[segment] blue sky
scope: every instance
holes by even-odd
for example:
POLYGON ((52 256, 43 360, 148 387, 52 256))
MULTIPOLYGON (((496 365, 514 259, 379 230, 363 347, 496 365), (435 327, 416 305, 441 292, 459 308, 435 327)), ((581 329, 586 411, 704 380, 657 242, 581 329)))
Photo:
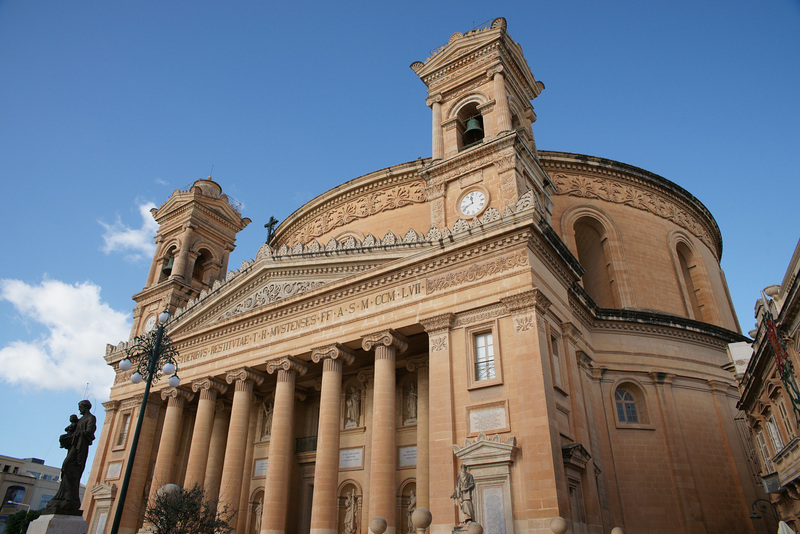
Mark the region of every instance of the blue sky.
POLYGON ((721 228, 724 244, 722 263, 744 332, 753 327, 752 306, 764 286, 780 282, 798 239, 800 108, 796 92, 800 84, 800 4, 796 1, 621 1, 297 2, 141 1, 133 2, 0 0, 0 183, 3 187, 0 280, 0 399, 7 422, 0 434, 0 454, 43 458, 52 466, 64 460, 56 439, 87 388, 100 417, 113 373, 103 363, 104 346, 128 338, 133 295, 143 287, 150 261, 154 228, 148 209, 195 180, 211 174, 254 222, 240 234, 231 267, 253 257, 266 236, 263 225, 272 215, 281 220, 306 201, 343 182, 377 169, 430 155, 430 119, 425 87, 408 66, 446 42, 450 35, 503 15, 511 36, 521 44, 534 75, 547 86, 533 104, 539 119, 533 126, 539 148, 602 156, 647 169, 687 188, 709 208, 721 228))

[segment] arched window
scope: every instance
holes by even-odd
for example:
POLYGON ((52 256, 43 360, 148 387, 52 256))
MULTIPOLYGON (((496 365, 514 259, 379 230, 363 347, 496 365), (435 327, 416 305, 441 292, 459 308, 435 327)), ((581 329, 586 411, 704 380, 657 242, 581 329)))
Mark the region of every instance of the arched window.
POLYGON ((484 126, 483 117, 477 107, 477 103, 472 102, 460 109, 458 113, 459 140, 458 149, 462 150, 481 143, 484 138, 484 126))
POLYGON ((159 268, 158 279, 159 282, 169 278, 172 273, 174 265, 175 257, 177 253, 177 246, 171 246, 164 255, 159 268))
POLYGON ((26 490, 23 486, 13 485, 8 487, 3 502, 4 503, 10 502, 15 503, 22 503, 25 497, 26 490))
POLYGON ((686 292, 687 306, 691 318, 698 320, 704 320, 703 308, 698 266, 693 253, 684 242, 678 242, 676 248, 676 252, 681 272, 683 284, 686 292))
POLYGON ((197 258, 195 260, 192 273, 192 281, 198 283, 207 285, 209 283, 205 280, 206 276, 206 272, 210 266, 213 258, 210 252, 204 249, 201 249, 198 254, 197 258))
POLYGON ((639 419, 636 401, 630 390, 623 388, 618 388, 615 393, 615 401, 618 421, 622 423, 639 423, 639 419))
POLYGON ((618 427, 651 428, 645 395, 643 389, 633 381, 625 380, 616 387, 613 391, 613 395, 616 425, 618 427))
POLYGON ((620 300, 617 291, 613 268, 610 255, 606 249, 608 239, 606 231, 602 224, 592 217, 580 217, 574 224, 575 240, 579 260, 586 271, 583 277, 583 285, 585 290, 600 307, 609 308, 620 308, 620 300))

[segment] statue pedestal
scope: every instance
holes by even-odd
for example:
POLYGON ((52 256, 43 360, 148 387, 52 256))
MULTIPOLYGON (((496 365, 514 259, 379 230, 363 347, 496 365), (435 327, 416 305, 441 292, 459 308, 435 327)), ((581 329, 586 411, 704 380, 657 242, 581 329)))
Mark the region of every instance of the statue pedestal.
POLYGON ((86 534, 88 529, 88 524, 81 516, 59 515, 54 515, 50 514, 41 516, 29 524, 26 534, 86 534))

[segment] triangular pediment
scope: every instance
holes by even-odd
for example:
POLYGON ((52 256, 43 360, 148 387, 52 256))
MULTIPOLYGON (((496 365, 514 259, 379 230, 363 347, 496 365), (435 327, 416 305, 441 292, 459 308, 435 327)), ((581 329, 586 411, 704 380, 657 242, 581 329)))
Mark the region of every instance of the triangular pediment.
POLYGON ((485 50, 492 44, 500 40, 504 34, 504 30, 499 28, 490 28, 481 30, 473 30, 465 34, 457 33, 453 34, 447 44, 444 45, 423 63, 417 62, 411 66, 423 80, 441 69, 457 63, 465 58, 485 50))
POLYGON ((329 253, 310 257, 293 255, 266 257, 244 263, 237 271, 229 273, 225 282, 217 281, 210 291, 203 291, 198 298, 190 300, 185 308, 176 310, 175 317, 169 332, 173 340, 177 337, 217 326, 286 304, 292 301, 330 286, 343 279, 352 277, 369 271, 395 259, 397 255, 363 254, 338 255, 329 253))
POLYGON ((498 434, 488 437, 481 432, 476 438, 472 439, 467 438, 463 446, 453 445, 453 449, 455 454, 463 464, 468 466, 498 463, 511 463, 517 450, 516 439, 513 435, 502 439, 498 434))

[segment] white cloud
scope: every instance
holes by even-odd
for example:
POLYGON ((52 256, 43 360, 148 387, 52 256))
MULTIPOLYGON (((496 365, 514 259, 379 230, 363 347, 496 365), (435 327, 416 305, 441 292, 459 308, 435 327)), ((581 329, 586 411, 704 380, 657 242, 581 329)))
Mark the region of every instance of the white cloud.
POLYGON ((142 220, 141 228, 131 228, 124 224, 119 217, 112 225, 99 220, 105 230, 103 237, 104 243, 102 250, 107 254, 114 252, 127 252, 126 258, 132 261, 136 261, 143 258, 151 258, 155 253, 155 247, 153 239, 157 232, 158 225, 149 211, 156 206, 152 203, 139 204, 139 210, 142 220))
POLYGON ((128 314, 114 310, 100 299, 100 287, 89 282, 71 285, 60 281, 46 279, 34 286, 19 280, 1 279, 0 284, 0 299, 10 301, 21 318, 41 324, 48 331, 38 339, 13 341, 0 349, 0 380, 16 385, 59 391, 72 390, 83 393, 88 382, 89 392, 100 399, 107 399, 115 373, 103 360, 106 343, 127 339, 131 328, 128 314))

